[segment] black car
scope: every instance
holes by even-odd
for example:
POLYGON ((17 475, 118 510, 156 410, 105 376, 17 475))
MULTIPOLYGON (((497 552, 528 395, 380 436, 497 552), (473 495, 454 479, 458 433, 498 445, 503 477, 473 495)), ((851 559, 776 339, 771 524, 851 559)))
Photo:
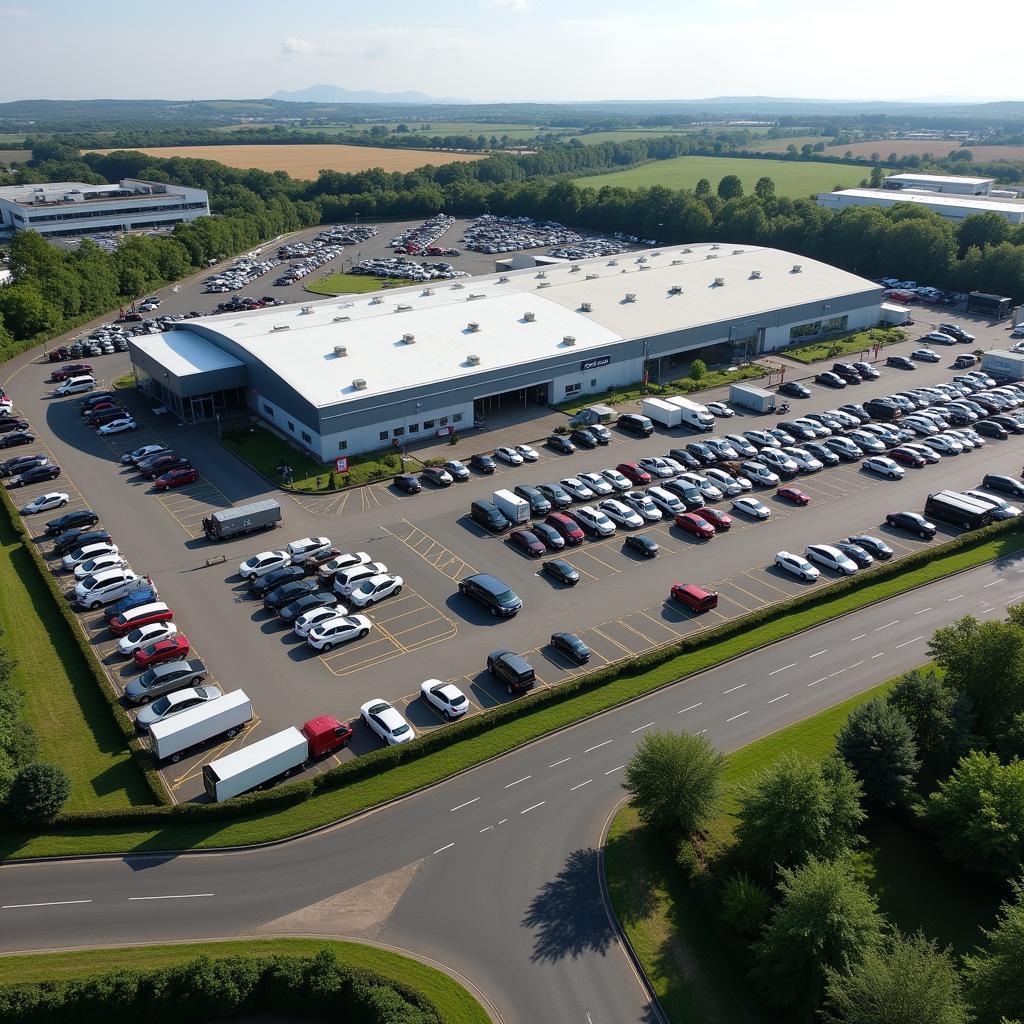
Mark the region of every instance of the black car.
POLYGON ((972 367, 977 363, 977 357, 971 354, 963 353, 956 357, 952 366, 957 369, 964 369, 972 367))
POLYGON ((16 475, 34 467, 44 465, 48 462, 47 456, 42 454, 17 456, 0 463, 0 476, 4 477, 16 475))
POLYGON ((887 560, 893 556, 893 549, 879 538, 869 535, 857 535, 846 538, 845 543, 853 545, 865 550, 875 558, 881 560, 887 560))
POLYGON ((591 652, 588 646, 576 635, 566 632, 557 632, 551 635, 550 643, 553 648, 566 656, 579 665, 585 664, 589 661, 591 652))
POLYGON ((34 435, 27 432, 19 431, 0 435, 0 448, 7 448, 35 443, 36 439, 34 435))
POLYGON ((488 655, 487 666, 489 672, 505 683, 509 694, 524 692, 533 686, 535 679, 535 671, 526 659, 514 652, 507 650, 497 650, 488 655))
POLYGON ((565 544, 564 538, 551 526, 546 523, 535 523, 532 527, 532 532, 545 544, 548 549, 555 550, 561 550, 565 544))
POLYGON ((61 467, 48 463, 47 465, 37 465, 26 469, 12 479, 10 486, 14 487, 25 486, 55 479, 61 475, 61 467))
POLYGON ((55 540, 52 554, 62 556, 80 547, 95 543, 107 542, 111 539, 109 532, 103 529, 88 531, 81 528, 72 528, 58 535, 55 540))
POLYGON ((313 579, 291 580, 276 587, 264 596, 264 608, 269 611, 277 611, 304 596, 313 594, 317 589, 319 585, 318 581, 313 579))
POLYGON ((833 546, 843 553, 848 558, 854 562, 860 568, 866 568, 872 565, 874 560, 872 555, 863 547, 853 543, 843 541, 841 542, 836 542, 833 546))
POLYGON ((552 434, 546 440, 546 444, 551 448, 561 454, 571 454, 576 451, 576 447, 567 437, 557 434, 552 434))
POLYGON ((815 441, 811 441, 802 446, 826 466, 834 466, 839 464, 840 460, 840 456, 834 451, 821 442, 815 441))
POLYGON ((82 509, 68 513, 49 521, 45 525, 47 536, 57 536, 74 528, 82 528, 94 525, 100 521, 96 513, 88 509, 82 509))
POLYGON ((935 535, 937 527, 918 513, 902 511, 900 512, 887 514, 886 523, 891 527, 903 530, 917 535, 923 539, 932 539, 935 535))
POLYGON ((685 449, 679 448, 671 448, 666 456, 678 462, 688 469, 699 469, 703 464, 697 457, 685 449))
POLYGON ((847 386, 847 382, 835 372, 831 371, 825 371, 815 376, 815 382, 821 384, 837 389, 843 389, 847 386))
POLYGON ((686 450, 703 465, 713 465, 719 461, 718 456, 709 446, 700 442, 692 442, 686 445, 686 450))
POLYGON ((178 469, 188 469, 192 467, 191 461, 185 457, 175 457, 165 461, 159 460, 148 468, 143 474, 147 479, 154 479, 165 474, 178 469))
POLYGON ((910 358, 903 356, 893 355, 886 358, 886 365, 890 367, 898 368, 906 370, 915 370, 916 366, 910 358))
POLYGON ((560 583, 570 586, 574 586, 580 581, 580 574, 571 564, 563 559, 553 559, 543 563, 542 570, 545 574, 560 583))
POLYGON ((990 417, 989 422, 997 425, 1009 434, 1019 434, 1024 433, 1024 425, 1014 417, 1004 414, 997 414, 990 417))
POLYGON ((791 397, 806 398, 810 397, 811 391, 808 387, 798 381, 787 381, 780 385, 777 390, 779 394, 785 395, 791 397))
POLYGON ((523 601, 508 585, 499 579, 488 574, 478 574, 461 579, 458 585, 459 593, 472 598, 488 609, 493 616, 513 617, 522 607, 523 601))
POLYGON ((452 486, 453 480, 451 474, 444 467, 426 466, 422 472, 422 477, 426 479, 436 486, 443 487, 452 486))
POLYGON ((659 551, 659 547, 656 541, 652 538, 643 534, 630 534, 625 537, 624 543, 626 547, 635 551, 646 558, 651 558, 656 556, 659 551))
POLYGON ((482 472, 486 474, 490 474, 494 472, 496 468, 496 464, 492 456, 485 454, 474 454, 470 460, 470 465, 482 472))
POLYGON ((394 483, 397 488, 409 494, 415 494, 420 492, 422 488, 419 478, 409 472, 397 475, 394 479, 394 483))
POLYGON ((290 582, 302 579, 306 573, 303 567, 298 565, 288 565, 272 571, 261 577, 256 577, 251 581, 250 588, 254 596, 263 597, 276 588, 290 582))
POLYGON ((817 436, 814 431, 802 424, 791 421, 781 421, 777 424, 777 428, 792 436, 796 439, 802 441, 815 440, 817 436))
POLYGON ((863 361, 857 361, 852 364, 864 380, 874 380, 879 379, 880 375, 879 371, 870 363, 863 361))
POLYGON ((0 432, 21 431, 27 429, 29 425, 28 421, 19 418, 2 416, 0 419, 0 432))
POLYGON ((586 428, 578 428, 570 433, 569 440, 579 447, 583 447, 589 449, 593 449, 597 447, 599 442, 596 436, 591 431, 586 428))
POLYGON ((985 489, 1010 495, 1017 498, 1024 497, 1024 482, 1017 478, 1002 474, 985 474, 981 486, 985 489))
POLYGON ((140 474, 144 474, 153 466, 170 460, 177 457, 177 453, 170 449, 164 449, 138 460, 135 464, 135 468, 140 474))
POLYGON ((870 422, 872 418, 870 414, 866 411, 863 405, 856 403, 847 403, 839 406, 839 410, 852 416, 864 423, 870 422))
POLYGON ((1004 426, 993 420, 983 419, 974 424, 972 429, 984 437, 999 439, 1004 441, 1008 436, 1008 432, 1004 426))

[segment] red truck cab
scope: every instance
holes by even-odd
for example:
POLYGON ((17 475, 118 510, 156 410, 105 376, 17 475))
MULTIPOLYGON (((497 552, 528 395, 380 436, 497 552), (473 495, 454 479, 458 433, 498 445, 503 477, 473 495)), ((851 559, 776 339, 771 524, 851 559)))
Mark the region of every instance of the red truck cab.
POLYGON ((325 714, 305 722, 301 729, 308 742, 309 756, 310 760, 324 757, 347 745, 353 736, 353 730, 348 723, 340 721, 331 715, 325 714))

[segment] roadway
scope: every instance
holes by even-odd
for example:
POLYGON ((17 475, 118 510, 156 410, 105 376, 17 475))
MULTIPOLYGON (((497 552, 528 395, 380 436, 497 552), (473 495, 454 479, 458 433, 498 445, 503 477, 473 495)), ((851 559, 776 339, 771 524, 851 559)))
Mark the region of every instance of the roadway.
POLYGON ((419 794, 311 836, 264 849, 213 853, 155 854, 0 866, 0 950, 7 952, 219 937, 282 934, 346 935, 400 947, 449 965, 486 993, 506 1022, 571 1021, 620 1024, 658 1019, 622 950, 599 885, 599 852, 608 817, 622 797, 621 772, 637 741, 652 728, 702 733, 727 752, 836 703, 926 660, 929 635, 958 616, 999 617, 1006 605, 1024 599, 1024 558, 1019 554, 964 572, 834 621, 671 686, 497 759, 419 794))

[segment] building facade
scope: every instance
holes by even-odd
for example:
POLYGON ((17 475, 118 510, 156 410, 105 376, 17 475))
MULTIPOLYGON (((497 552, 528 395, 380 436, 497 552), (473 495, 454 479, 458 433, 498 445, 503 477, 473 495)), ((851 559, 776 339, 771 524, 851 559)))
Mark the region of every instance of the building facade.
POLYGON ((837 211, 852 207, 874 206, 888 209, 897 203, 909 203, 922 206, 948 219, 959 221, 971 216, 987 213, 995 213, 1012 225, 1024 223, 1024 200, 992 195, 959 195, 926 191, 882 189, 858 189, 841 190, 818 194, 817 201, 819 206, 837 211))

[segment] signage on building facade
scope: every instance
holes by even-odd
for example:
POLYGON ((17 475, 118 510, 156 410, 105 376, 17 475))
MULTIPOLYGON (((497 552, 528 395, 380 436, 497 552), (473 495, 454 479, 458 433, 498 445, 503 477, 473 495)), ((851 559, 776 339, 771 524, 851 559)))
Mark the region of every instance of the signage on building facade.
POLYGON ((347 457, 338 457, 336 460, 336 471, 339 473, 344 473, 348 471, 349 466, 347 457))
POLYGON ((600 367, 607 365, 611 362, 611 355, 607 355, 582 361, 580 365, 580 370, 585 371, 600 367))

